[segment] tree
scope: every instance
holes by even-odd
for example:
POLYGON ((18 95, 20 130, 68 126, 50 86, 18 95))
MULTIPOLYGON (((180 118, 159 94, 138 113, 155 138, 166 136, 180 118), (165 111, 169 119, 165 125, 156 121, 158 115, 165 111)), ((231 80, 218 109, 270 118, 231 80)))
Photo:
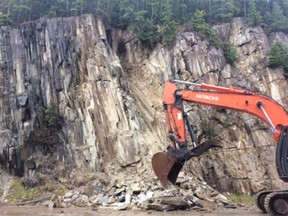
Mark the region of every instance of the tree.
POLYGON ((284 62, 288 59, 288 52, 286 47, 284 47, 284 45, 278 42, 276 42, 271 48, 268 55, 269 57, 268 65, 272 67, 275 67, 282 66, 284 62))
POLYGON ((173 19, 172 6, 170 0, 169 0, 164 4, 164 8, 163 11, 161 15, 161 26, 162 24, 161 31, 162 41, 165 46, 168 45, 170 45, 175 39, 178 32, 179 23, 178 23, 173 19))
POLYGON ((274 2, 272 12, 272 22, 270 28, 271 31, 279 31, 283 30, 287 28, 287 24, 288 20, 287 17, 284 16, 282 8, 280 6, 277 2, 274 2))
POLYGON ((16 23, 20 23, 26 21, 30 21, 30 16, 32 0, 13 0, 9 1, 9 7, 11 10, 11 16, 12 20, 16 23))
POLYGON ((247 15, 247 0, 242 0, 243 2, 243 10, 244 16, 246 19, 247 15))
POLYGON ((223 47, 224 56, 226 60, 230 65, 234 65, 234 64, 237 60, 237 56, 236 49, 231 43, 225 43, 223 47))
POLYGON ((74 15, 82 15, 83 13, 83 9, 85 5, 86 1, 85 3, 85 0, 73 0, 72 3, 72 7, 70 9, 71 13, 72 11, 74 15))
POLYGON ((285 16, 288 17, 288 0, 282 0, 280 1, 281 7, 285 16))
POLYGON ((143 20, 142 25, 138 26, 139 30, 138 28, 137 36, 139 40, 140 40, 143 45, 149 48, 152 48, 155 40, 157 40, 158 35, 158 31, 156 26, 150 20, 146 19, 147 20, 143 20))
POLYGON ((271 48, 268 54, 269 59, 268 62, 268 66, 271 67, 277 67, 282 66, 284 69, 284 75, 287 79, 288 77, 288 47, 287 47, 282 44, 278 42, 271 47, 271 48))
POLYGON ((248 9, 248 14, 247 19, 249 27, 250 26, 254 26, 252 27, 259 25, 261 21, 261 14, 257 11, 256 6, 254 0, 250 0, 248 6, 249 4, 248 9))
POLYGON ((206 27, 207 25, 205 21, 205 12, 203 11, 201 11, 197 9, 194 14, 190 21, 190 26, 195 30, 205 34, 206 27))
POLYGON ((8 25, 10 21, 8 14, 6 14, 0 13, 0 27, 3 26, 8 25))
POLYGON ((240 10, 241 5, 239 1, 240 0, 213 0, 212 5, 212 17, 214 22, 229 22, 237 13, 237 15, 240 13, 241 9, 240 10))
POLYGON ((222 42, 221 41, 217 35, 215 31, 212 27, 207 24, 204 18, 205 16, 205 12, 203 11, 196 10, 196 11, 191 19, 190 24, 191 28, 199 32, 202 37, 207 37, 211 45, 217 47, 215 48, 219 48, 222 46, 222 42))

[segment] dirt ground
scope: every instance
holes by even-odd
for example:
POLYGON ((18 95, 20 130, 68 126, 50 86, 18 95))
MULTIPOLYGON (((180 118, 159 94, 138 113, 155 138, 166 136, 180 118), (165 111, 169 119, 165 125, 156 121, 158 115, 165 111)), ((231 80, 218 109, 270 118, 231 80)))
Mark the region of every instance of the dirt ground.
POLYGON ((254 207, 239 207, 236 209, 229 209, 221 208, 212 210, 200 211, 195 210, 183 211, 171 211, 167 212, 149 211, 134 209, 121 211, 110 208, 105 208, 103 207, 95 209, 91 208, 86 208, 72 207, 61 209, 49 209, 48 207, 34 206, 0 206, 0 215, 3 216, 108 216, 132 216, 130 215, 145 216, 151 215, 160 216, 174 216, 178 215, 185 216, 201 216, 205 215, 210 216, 244 216, 264 216, 265 214, 260 213, 260 211, 254 207))

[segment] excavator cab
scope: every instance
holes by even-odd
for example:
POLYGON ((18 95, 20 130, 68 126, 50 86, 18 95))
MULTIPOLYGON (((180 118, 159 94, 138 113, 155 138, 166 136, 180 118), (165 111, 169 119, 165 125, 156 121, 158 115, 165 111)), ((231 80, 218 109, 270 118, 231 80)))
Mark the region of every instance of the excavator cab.
MULTIPOLYGON (((281 190, 277 191, 269 190, 265 190, 256 194, 256 204, 259 209, 264 213, 269 213, 270 215, 281 216, 288 216, 288 190, 281 190)), ((277 145, 276 152, 276 168, 280 179, 285 182, 288 182, 288 130, 288 126, 284 126, 286 127, 282 127, 281 131, 277 145)))

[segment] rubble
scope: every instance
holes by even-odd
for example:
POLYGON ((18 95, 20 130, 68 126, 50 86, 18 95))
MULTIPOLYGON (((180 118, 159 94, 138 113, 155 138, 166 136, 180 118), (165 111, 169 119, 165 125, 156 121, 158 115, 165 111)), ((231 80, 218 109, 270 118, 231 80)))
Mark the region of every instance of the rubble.
POLYGON ((81 207, 86 206, 90 206, 97 210, 97 206, 111 207, 116 210, 123 211, 133 208, 139 208, 145 210, 165 211, 180 210, 188 210, 207 211, 207 206, 222 206, 226 208, 237 208, 237 204, 229 203, 228 198, 211 187, 205 182, 201 181, 195 177, 190 175, 181 173, 177 185, 172 185, 167 189, 163 189, 156 178, 153 178, 152 174, 145 174, 143 178, 137 178, 137 173, 135 173, 127 179, 119 181, 111 181, 111 185, 108 185, 101 193, 93 194, 91 192, 85 193, 86 190, 80 189, 66 192, 64 196, 53 196, 48 205, 51 208, 64 208, 72 205, 81 207), (136 179, 140 180, 136 183, 136 179))

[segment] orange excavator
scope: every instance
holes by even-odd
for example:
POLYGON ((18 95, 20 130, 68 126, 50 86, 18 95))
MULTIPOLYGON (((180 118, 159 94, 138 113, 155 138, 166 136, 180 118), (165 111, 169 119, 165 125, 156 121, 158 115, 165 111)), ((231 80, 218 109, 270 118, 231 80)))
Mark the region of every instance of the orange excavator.
MULTIPOLYGON (((288 183, 288 113, 281 105, 271 98, 254 92, 239 88, 228 88, 205 84, 201 84, 178 80, 168 80, 165 84, 163 94, 163 104, 166 117, 168 133, 171 143, 165 152, 158 152, 152 158, 152 166, 155 173, 163 187, 166 188, 171 184, 175 184, 177 180, 178 175, 186 161, 194 157, 198 157, 212 148, 221 147, 215 142, 211 140, 198 145, 196 143, 196 139, 189 121, 188 116, 184 109, 183 102, 190 102, 244 112, 254 115, 266 123, 272 131, 274 140, 277 144, 276 155, 276 168, 281 180, 288 183), (186 137, 186 133, 190 134, 192 144, 193 148, 189 145, 186 137), (178 84, 183 84, 187 87, 183 89, 178 88, 178 84), (196 87, 196 89, 189 89, 190 85, 196 87)), ((281 190, 277 191, 269 190, 259 192, 256 196, 256 204, 261 211, 276 216, 281 216, 288 215, 288 190, 281 190)))

